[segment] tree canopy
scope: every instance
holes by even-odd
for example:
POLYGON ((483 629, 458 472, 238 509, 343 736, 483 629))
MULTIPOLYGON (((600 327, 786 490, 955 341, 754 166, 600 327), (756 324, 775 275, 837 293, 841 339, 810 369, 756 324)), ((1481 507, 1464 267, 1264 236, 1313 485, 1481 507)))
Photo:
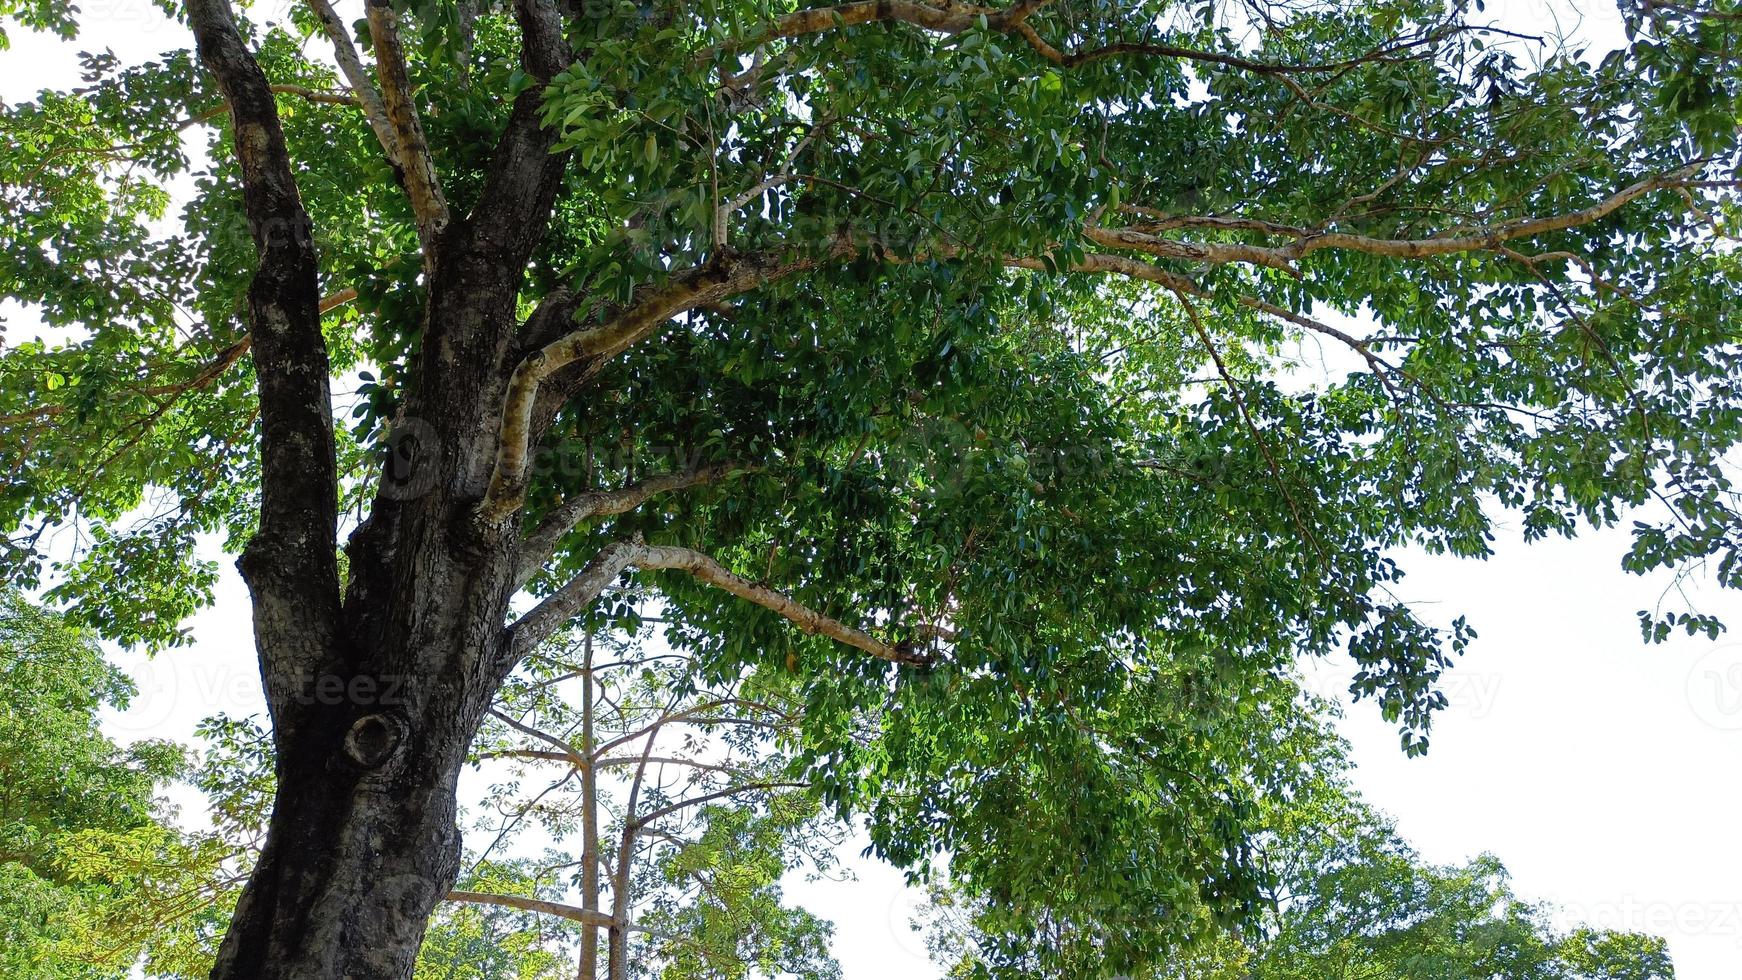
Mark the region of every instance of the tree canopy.
MULTIPOLYGON (((1501 514, 1536 537, 1635 520, 1629 570, 1708 568, 1722 585, 1742 583, 1736 492, 1723 464, 1742 436, 1733 251, 1739 82, 1734 4, 1636 6, 1631 47, 1589 54, 1464 0, 1024 0, 999 6, 878 0, 842 4, 370 0, 355 24, 314 0, 273 22, 219 0, 176 7, 197 43, 142 65, 87 54, 84 84, 0 110, 0 293, 35 310, 48 329, 0 350, 0 514, 14 583, 43 587, 77 622, 120 642, 171 648, 216 579, 192 542, 215 532, 243 557, 272 722, 277 810, 218 974, 405 976, 423 931, 380 910, 437 903, 460 871, 453 782, 501 682, 562 629, 631 633, 650 615, 693 661, 679 694, 781 672, 801 708, 791 763, 829 809, 867 817, 878 854, 919 871, 938 859, 1020 923, 1056 916, 1092 939, 1099 970, 1140 971, 1191 940, 1197 920, 1256 915, 1265 874, 1253 861, 1263 802, 1311 771, 1287 672, 1296 658, 1348 650, 1354 694, 1376 700, 1411 754, 1425 750, 1440 674, 1474 634, 1462 619, 1431 623, 1393 595, 1402 547, 1485 557, 1501 514), (311 939, 262 909, 324 908, 311 939), (383 934, 338 953, 327 938, 367 928, 383 934)), ((0 10, 28 28, 77 31, 71 7, 14 0, 0 10)), ((1721 628, 1711 617, 1673 608, 1641 613, 1645 636, 1721 628)))

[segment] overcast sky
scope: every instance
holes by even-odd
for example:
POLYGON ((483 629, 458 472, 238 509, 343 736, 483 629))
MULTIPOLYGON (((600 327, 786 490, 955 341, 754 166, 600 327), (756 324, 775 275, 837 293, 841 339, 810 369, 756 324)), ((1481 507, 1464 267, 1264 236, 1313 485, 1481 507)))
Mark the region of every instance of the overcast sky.
MULTIPOLYGON (((1437 720, 1428 757, 1404 759, 1394 732, 1368 703, 1350 707, 1341 726, 1354 748, 1356 786, 1396 819, 1403 834, 1431 860, 1451 862, 1489 850, 1506 862, 1522 895, 1560 905, 1567 920, 1667 935, 1682 980, 1738 980, 1742 971, 1742 641, 1679 638, 1656 648, 1641 644, 1634 613, 1657 603, 1666 583, 1629 577, 1618 566, 1628 540, 1622 531, 1524 546, 1509 525, 1487 563, 1401 555, 1410 574, 1398 592, 1446 619, 1465 613, 1482 635, 1446 680, 1452 706, 1437 720)), ((116 657, 139 680, 142 694, 129 711, 109 719, 115 736, 188 738, 197 719, 218 711, 245 714, 261 709, 246 596, 228 560, 223 562, 218 604, 193 620, 195 644, 150 661, 125 653, 116 657)), ((938 976, 905 924, 914 900, 891 869, 850 857, 856 882, 793 885, 790 895, 837 924, 836 950, 849 979, 938 976)), ((85 0, 86 32, 73 46, 12 29, 13 50, 0 53, 0 99, 21 100, 42 86, 68 87, 78 80, 72 51, 108 47, 130 62, 189 42, 148 0, 85 0)), ((1604 48, 1620 41, 1616 15, 1607 1, 1581 0, 1588 13, 1573 16, 1570 3, 1491 0, 1487 7, 1505 26, 1528 31, 1558 23, 1604 48)), ((1742 597, 1694 588, 1692 596, 1701 609, 1742 625, 1742 597)), ((1331 695, 1347 684, 1344 664, 1310 665, 1309 679, 1331 695)), ((29 316, 8 308, 14 338, 29 332, 29 316)), ((282 0, 269 0, 258 8, 283 9, 282 0)))

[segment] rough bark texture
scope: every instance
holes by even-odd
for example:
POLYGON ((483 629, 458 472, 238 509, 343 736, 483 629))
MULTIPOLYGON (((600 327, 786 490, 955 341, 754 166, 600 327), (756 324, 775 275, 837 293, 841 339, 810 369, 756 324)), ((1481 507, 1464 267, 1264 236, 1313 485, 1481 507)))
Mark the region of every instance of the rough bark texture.
MULTIPOLYGON (((432 910, 453 886, 460 862, 455 786, 471 740, 502 678, 511 667, 503 625, 516 576, 515 528, 481 526, 472 516, 488 482, 524 267, 544 228, 565 164, 537 123, 537 86, 520 98, 504 134, 484 197, 472 215, 426 226, 442 237, 425 251, 433 270, 423 363, 404 415, 419 421, 393 437, 393 456, 369 517, 347 544, 350 578, 341 595, 336 548, 336 480, 328 365, 321 333, 315 251, 268 83, 236 28, 227 0, 194 0, 187 6, 202 61, 226 95, 259 264, 248 304, 262 409, 264 489, 259 532, 240 563, 252 595, 257 647, 273 722, 279 788, 262 856, 242 895, 213 973, 214 978, 408 978, 432 910)), ((552 5, 526 0, 518 5, 531 73, 548 78, 568 57, 552 5)), ((428 154, 421 142, 398 141, 400 155, 428 154)), ((403 159, 407 167, 428 167, 428 159, 403 159)))

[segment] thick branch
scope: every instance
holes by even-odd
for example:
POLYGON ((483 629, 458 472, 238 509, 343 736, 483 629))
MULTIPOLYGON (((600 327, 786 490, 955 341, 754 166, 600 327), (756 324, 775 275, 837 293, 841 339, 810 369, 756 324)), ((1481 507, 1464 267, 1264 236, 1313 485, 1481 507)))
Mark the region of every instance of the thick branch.
POLYGON ((479 517, 489 524, 505 520, 521 508, 526 487, 531 437, 536 422, 533 410, 540 385, 554 373, 578 361, 602 362, 617 355, 681 313, 709 305, 816 265, 816 258, 769 253, 729 256, 673 275, 665 284, 639 291, 629 306, 603 324, 566 334, 526 356, 514 370, 505 395, 496 461, 488 491, 479 505, 479 517))
POLYGON ((521 564, 516 576, 517 586, 522 585, 531 578, 554 551, 561 538, 583 522, 593 518, 627 513, 657 494, 714 482, 746 467, 733 464, 717 464, 649 477, 616 490, 583 493, 565 500, 553 509, 523 543, 521 564))
POLYGON ((1644 179, 1584 209, 1547 217, 1522 219, 1473 230, 1463 230, 1436 237, 1420 239, 1386 239, 1343 233, 1320 233, 1280 250, 1285 255, 1294 259, 1325 248, 1336 248, 1398 258, 1418 258, 1471 251, 1495 249, 1507 242, 1582 226, 1604 218, 1628 203, 1653 191, 1683 186, 1704 164, 1694 164, 1667 175, 1644 179))
POLYGON ((631 543, 617 542, 606 546, 573 578, 514 623, 511 628, 511 640, 506 646, 513 661, 517 661, 567 621, 580 613, 613 581, 633 564, 639 546, 631 543))
POLYGON ((186 5, 201 60, 216 79, 231 110, 235 150, 241 171, 245 209, 258 256, 258 268, 248 291, 252 342, 259 383, 262 430, 262 500, 259 532, 243 561, 255 584, 269 587, 295 607, 282 609, 287 625, 300 619, 301 628, 318 635, 330 626, 340 600, 336 565, 337 481, 327 353, 321 331, 316 255, 310 221, 299 196, 271 88, 236 27, 227 0, 192 0, 186 5))
POLYGON ((1001 260, 1005 266, 1043 272, 1063 271, 1068 272, 1115 275, 1151 282, 1172 289, 1194 291, 1198 288, 1190 279, 1168 271, 1152 264, 1129 256, 1100 253, 1089 253, 1080 261, 1070 265, 1052 264, 1041 258, 1021 256, 1006 256, 1001 260))
POLYGON ((682 570, 705 583, 776 613, 810 634, 820 634, 884 660, 901 665, 924 666, 932 663, 929 657, 880 640, 856 628, 811 609, 784 594, 738 576, 702 552, 680 547, 648 545, 635 542, 618 542, 606 546, 581 572, 513 625, 510 648, 516 658, 530 650, 562 624, 585 609, 612 580, 629 568, 682 570))
POLYGON ((1084 236, 1101 247, 1134 250, 1159 257, 1211 264, 1248 263, 1277 269, 1294 276, 1298 275, 1291 258, 1274 248, 1236 243, 1190 242, 1150 235, 1130 228, 1088 227, 1084 236))
POLYGON ((451 890, 445 898, 449 901, 493 905, 548 914, 587 925, 610 927, 616 923, 611 916, 596 910, 519 896, 500 895, 459 890, 451 890))
POLYGON ((1274 268, 1295 274, 1296 261, 1314 252, 1331 248, 1395 258, 1420 258, 1471 251, 1498 250, 1508 242, 1578 227, 1600 220, 1638 198, 1657 190, 1711 185, 1690 179, 1704 164, 1693 164, 1670 174, 1641 180, 1583 209, 1539 218, 1528 218, 1472 229, 1459 229, 1428 238, 1390 239, 1356 234, 1318 231, 1296 226, 1234 216, 1177 216, 1135 207, 1121 209, 1152 218, 1150 222, 1133 227, 1112 229, 1096 227, 1086 229, 1085 236, 1103 247, 1135 250, 1162 257, 1215 264, 1242 262, 1274 268), (1197 228, 1226 231, 1243 231, 1296 239, 1284 246, 1187 242, 1161 237, 1154 233, 1174 228, 1197 228))
MULTIPOLYGON (((606 324, 566 334, 527 356, 514 371, 505 399, 496 465, 479 515, 487 522, 502 521, 517 511, 523 499, 535 403, 540 384, 553 373, 581 359, 603 360, 620 352, 675 316, 815 265, 815 261, 800 259, 782 264, 768 252, 691 269, 643 295, 606 324)), ((1084 235, 1101 247, 1134 250, 1161 257, 1216 264, 1245 262, 1296 274, 1298 259, 1324 248, 1339 248, 1382 256, 1416 258, 1468 251, 1497 249, 1508 242, 1596 222, 1646 193, 1684 185, 1701 165, 1693 165, 1669 175, 1642 180, 1585 209, 1554 216, 1521 220, 1425 239, 1386 239, 1342 233, 1313 233, 1285 246, 1182 242, 1130 229, 1087 228, 1084 235)), ((1149 281, 1183 292, 1199 292, 1189 280, 1129 257, 1097 252, 1064 271, 1112 273, 1149 281)), ((1004 257, 1005 265, 1051 272, 1059 266, 1041 258, 1004 257)), ((1303 229, 1265 224, 1264 232, 1293 235, 1303 229)), ((885 4, 849 5, 867 17, 885 4)), ((845 243, 834 250, 836 255, 854 254, 845 243)), ((1182 219, 1213 227, 1212 219, 1182 219)), ((802 11, 790 17, 807 17, 813 11, 802 11)))
POLYGON ((807 633, 824 635, 893 663, 908 665, 928 665, 930 658, 881 641, 860 630, 810 609, 783 594, 743 578, 726 569, 708 555, 686 548, 666 546, 640 546, 639 553, 632 559, 634 564, 645 569, 670 569, 686 572, 701 581, 781 615, 807 633))
POLYGON ((516 0, 514 10, 522 35, 521 64, 526 73, 534 82, 515 97, 507 124, 493 151, 482 192, 466 221, 468 240, 466 247, 481 257, 517 269, 523 267, 544 229, 564 173, 569 154, 555 152, 557 129, 543 125, 542 112, 545 85, 571 62, 573 56, 563 33, 563 19, 554 0, 516 0))
POLYGON ((397 15, 388 0, 367 0, 366 10, 387 119, 391 123, 399 154, 399 162, 427 258, 433 256, 435 243, 449 220, 448 208, 440 186, 439 179, 412 95, 405 54, 399 35, 397 15))

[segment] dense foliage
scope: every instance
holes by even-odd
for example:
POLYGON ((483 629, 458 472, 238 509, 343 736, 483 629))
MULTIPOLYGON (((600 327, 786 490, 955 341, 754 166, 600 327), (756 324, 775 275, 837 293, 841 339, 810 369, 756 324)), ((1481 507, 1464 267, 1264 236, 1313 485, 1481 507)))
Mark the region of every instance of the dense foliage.
MULTIPOLYGON (((1265 806, 1313 774, 1288 674, 1294 658, 1348 650, 1354 694, 1376 700, 1410 753, 1425 751, 1441 673, 1474 634, 1462 619, 1430 623, 1393 595, 1402 546, 1483 557, 1502 514, 1536 537, 1635 520, 1630 570, 1707 568, 1722 585, 1742 584, 1742 526, 1724 460, 1742 438, 1734 249, 1738 21, 1733 4, 1635 5, 1635 45, 1605 55, 1511 30, 1500 14, 1464 0, 1037 0, 992 7, 885 0, 806 9, 783 2, 369 2, 359 25, 310 0, 280 22, 236 21, 228 2, 197 0, 184 9, 200 45, 142 65, 86 55, 84 86, 0 109, 0 295, 30 305, 48 328, 0 351, 0 514, 13 582, 42 587, 79 623, 125 643, 173 647, 216 579, 192 545, 206 531, 244 552, 277 753, 278 810, 256 879, 263 895, 383 928, 390 881, 431 908, 456 880, 457 836, 440 823, 466 748, 500 684, 541 641, 569 626, 628 636, 653 614, 692 666, 666 682, 679 697, 758 673, 785 675, 799 707, 790 763, 830 812, 866 816, 877 854, 922 873, 940 858, 994 918, 993 964, 1130 973, 1153 967, 1209 926, 1259 914, 1267 876, 1255 859, 1265 806), (284 851, 322 828, 388 844, 331 844, 332 871, 288 871, 284 851), (402 705, 319 700, 326 681, 404 685, 402 705), (71 525, 82 547, 57 554, 49 532, 71 525), (1048 922, 1084 944, 1035 942, 1048 922)), ((247 914, 234 956, 338 955, 247 914)), ((355 953, 368 976, 404 976, 421 924, 355 953)), ((0 9, 30 28, 77 29, 71 7, 12 1, 0 9)), ((1674 608, 1641 613, 1647 638, 1722 625, 1674 608)))
MULTIPOLYGON (((1316 980, 1337 975, 1383 980, 1472 980, 1486 976, 1524 980, 1673 980, 1675 974, 1663 939, 1643 934, 1553 925, 1553 909, 1526 901, 1512 890, 1505 867, 1490 854, 1459 865, 1437 866, 1424 861, 1342 779, 1339 746, 1327 740, 1317 781, 1302 795, 1265 809, 1262 857, 1271 874, 1262 913, 1242 928, 1207 931, 1196 943, 1141 976, 1158 980, 1316 980)), ((996 935, 998 917, 976 896, 939 879, 924 919, 934 957, 952 978, 1052 975, 1033 958, 1013 968, 996 935)), ((1093 937, 1073 937, 1063 924, 1045 941, 1064 946, 1093 937)))
POLYGON ((227 903, 212 900, 235 872, 223 866, 231 845, 217 835, 187 834, 177 828, 160 794, 166 783, 190 773, 190 762, 181 746, 153 739, 119 747, 99 731, 99 711, 124 707, 135 690, 131 682, 105 660, 93 637, 8 590, 0 594, 0 971, 8 976, 61 980, 102 980, 126 977, 142 956, 154 974, 177 976, 201 972, 228 913, 227 903))

